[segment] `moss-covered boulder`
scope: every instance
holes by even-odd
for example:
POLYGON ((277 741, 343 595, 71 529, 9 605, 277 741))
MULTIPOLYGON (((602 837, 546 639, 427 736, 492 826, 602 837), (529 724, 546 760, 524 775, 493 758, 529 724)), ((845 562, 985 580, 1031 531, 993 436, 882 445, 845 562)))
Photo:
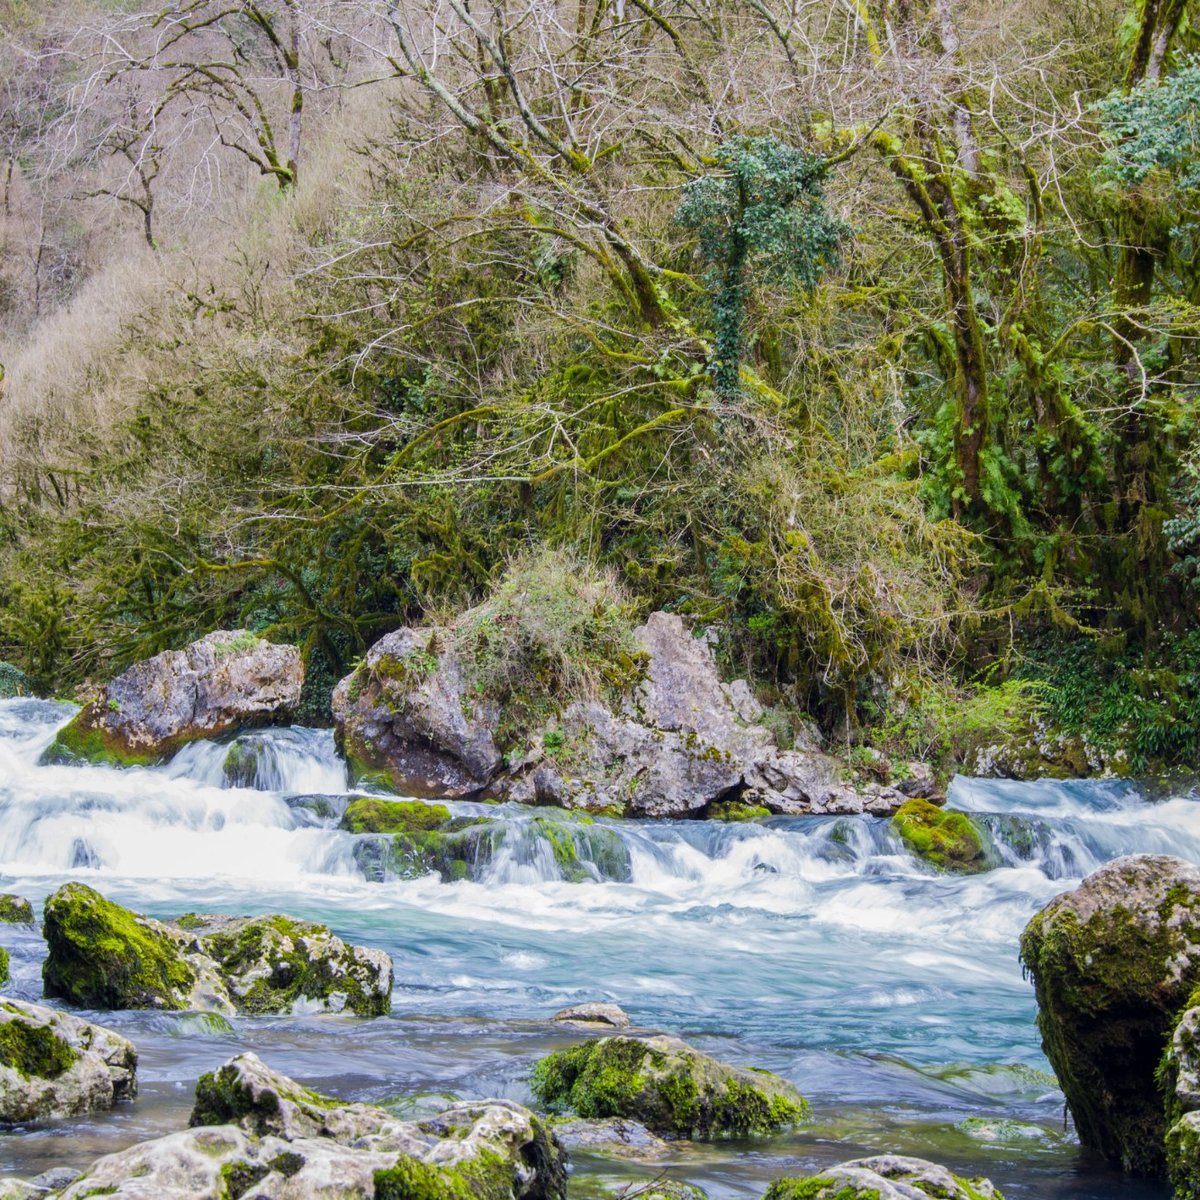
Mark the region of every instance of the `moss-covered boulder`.
POLYGON ((2 893, 0 897, 0 924, 13 924, 31 926, 35 924, 33 907, 29 900, 11 893, 2 893))
POLYGON ((892 1155, 885 1155, 841 1164, 808 1177, 777 1180, 766 1192, 763 1200, 913 1200, 917 1197, 937 1198, 941 1200, 1003 1200, 1003 1195, 988 1179, 963 1179, 939 1165, 919 1159, 892 1155))
POLYGON ((410 801, 390 800, 373 797, 359 797, 350 802, 342 817, 341 828, 355 834, 371 833, 380 834, 410 834, 450 828, 455 820, 447 806, 414 800, 410 801))
POLYGON ((427 1121, 405 1122, 376 1106, 343 1103, 313 1091, 269 1069, 253 1054, 244 1054, 199 1081, 190 1129, 103 1157, 61 1193, 61 1200, 84 1200, 98 1195, 160 1200, 224 1200, 261 1195, 290 1200, 320 1196, 325 1200, 563 1200, 565 1193, 565 1156, 545 1124, 523 1107, 504 1100, 455 1105, 427 1121))
POLYGON ((56 891, 45 902, 43 931, 49 951, 42 970, 45 995, 84 1007, 104 1009, 151 1008, 182 1010, 193 1006, 193 994, 200 980, 200 971, 188 955, 190 940, 186 934, 116 905, 85 884, 69 883, 56 891))
POLYGON ((1035 985, 1043 1047, 1064 1091, 1081 1141, 1118 1166, 1138 1174, 1161 1175, 1165 1168, 1164 1138, 1167 1123, 1156 1073, 1179 1019, 1200 979, 1200 871, 1178 859, 1154 854, 1117 859, 1087 878, 1080 887, 1053 900, 1029 923, 1021 939, 1021 958, 1035 985))
POLYGON ((42 758, 49 763, 96 762, 116 766, 145 765, 164 761, 187 742, 219 735, 241 727, 286 722, 299 704, 304 668, 296 647, 275 645, 244 631, 215 631, 180 651, 168 651, 136 664, 107 684, 58 734, 42 758))
POLYGON ((571 1111, 584 1118, 626 1117, 642 1124, 656 1134, 677 1137, 711 1137, 716 1135, 765 1133, 793 1126, 807 1118, 808 1103, 790 1083, 768 1072, 738 1068, 713 1059, 676 1038, 614 1036, 587 1042, 541 1059, 534 1070, 530 1085, 539 1102, 551 1111, 571 1111))
POLYGON ((892 829, 910 851, 923 860, 940 869, 961 872, 980 872, 996 865, 984 835, 969 816, 962 812, 945 810, 925 799, 912 799, 903 804, 892 819, 892 829))
POLYGON ((117 905, 83 884, 67 884, 46 900, 44 931, 49 949, 43 972, 45 994, 87 1007, 114 1009, 144 1008, 199 1009, 254 1015, 322 1010, 372 1016, 389 1012, 393 968, 386 953, 346 944, 326 926, 277 915, 258 917, 223 917, 188 914, 173 923, 155 921, 117 905))
POLYGON ((133 1044, 116 1033, 61 1011, 17 1000, 0 1000, 0 1124, 18 1124, 46 1118, 72 1116, 112 1107, 115 1102, 135 1097, 137 1054, 133 1044))
POLYGON ((258 1015, 316 1009, 367 1016, 383 1015, 390 1011, 393 974, 391 960, 385 952, 346 944, 326 926, 277 915, 255 918, 198 918, 189 923, 203 954, 213 961, 237 1012, 258 1015))

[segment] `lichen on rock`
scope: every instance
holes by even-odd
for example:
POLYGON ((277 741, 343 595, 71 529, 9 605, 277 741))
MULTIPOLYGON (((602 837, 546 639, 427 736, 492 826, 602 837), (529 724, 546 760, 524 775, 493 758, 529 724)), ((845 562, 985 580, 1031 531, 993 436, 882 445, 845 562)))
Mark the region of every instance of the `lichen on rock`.
POLYGON ((781 1179, 771 1185, 762 1200, 913 1200, 917 1197, 937 1198, 941 1200, 1003 1200, 1003 1194, 986 1178, 967 1179, 954 1174, 942 1166, 920 1159, 895 1155, 883 1155, 840 1164, 804 1178, 781 1179))
POLYGON ((615 1036, 597 1039, 550 1055, 536 1063, 530 1085, 539 1102, 552 1111, 571 1111, 584 1118, 624 1117, 639 1122, 658 1135, 677 1137, 710 1137, 723 1134, 742 1135, 769 1132, 796 1125, 807 1118, 808 1103, 790 1083, 768 1072, 738 1068, 713 1059, 676 1038, 661 1035, 648 1037, 615 1036))

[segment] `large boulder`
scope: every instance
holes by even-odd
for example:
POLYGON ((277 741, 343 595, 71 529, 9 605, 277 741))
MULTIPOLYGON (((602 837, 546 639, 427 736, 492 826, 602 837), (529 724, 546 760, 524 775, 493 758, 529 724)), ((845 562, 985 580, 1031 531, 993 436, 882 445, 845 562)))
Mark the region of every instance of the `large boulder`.
POLYGON ((43 757, 46 762, 92 761, 115 765, 151 764, 164 761, 183 745, 196 739, 213 737, 241 727, 286 722, 299 703, 304 674, 300 652, 293 646, 272 644, 245 630, 213 632, 180 651, 168 651, 136 664, 107 684, 59 733, 43 757))
POLYGON ((448 631, 428 628, 399 630, 385 636, 371 648, 361 665, 334 688, 332 706, 338 739, 357 778, 382 778, 405 795, 451 797, 476 794, 490 782, 503 761, 493 738, 498 712, 468 689, 467 676, 448 631))
POLYGON ((0 1124, 19 1124, 45 1118, 73 1116, 112 1107, 115 1102, 136 1096, 137 1052, 132 1044, 118 1034, 67 1013, 23 1001, 0 999, 0 1124))
POLYGON ((986 837, 970 816, 962 812, 944 810, 927 799, 915 798, 905 802, 892 818, 891 826, 893 831, 913 854, 941 870, 963 873, 976 873, 997 865, 997 858, 990 850, 986 837))
POLYGON ((506 709, 477 686, 456 627, 405 629, 385 636, 334 690, 333 708, 337 734, 357 779, 384 783, 409 796, 450 798, 486 795, 519 802, 644 817, 707 816, 731 798, 741 797, 772 813, 892 812, 906 800, 900 792, 874 783, 852 790, 839 782, 835 762, 815 748, 780 747, 762 720, 764 714, 744 682, 722 683, 709 642, 691 635, 679 616, 657 611, 632 632, 633 668, 623 671, 620 694, 606 697, 563 695, 539 728, 521 728, 516 744, 505 742, 506 709))
POLYGON ((278 915, 252 918, 203 917, 190 914, 177 924, 156 921, 116 905, 85 885, 74 883, 65 885, 46 900, 44 927, 49 952, 43 968, 44 994, 86 1007, 109 1009, 152 1008, 258 1014, 321 1010, 372 1016, 390 1011, 392 963, 384 952, 347 945, 325 926, 278 915))
POLYGON ((1113 1164, 1138 1174, 1157 1175, 1163 1173, 1166 1120, 1156 1073, 1180 1015, 1200 980, 1200 871, 1176 858, 1141 854, 1111 862, 1087 878, 1076 890, 1053 899, 1028 925, 1021 939, 1021 958, 1035 985, 1043 1046, 1064 1091, 1081 1141, 1105 1156, 1113 1164))
POLYGON ((509 1101, 461 1103, 426 1121, 407 1123, 372 1105, 339 1103, 272 1071, 253 1054, 243 1054, 199 1081, 190 1129, 104 1157, 61 1193, 62 1200, 109 1195, 131 1200, 226 1200, 254 1195, 281 1200, 518 1200, 564 1200, 566 1159, 552 1134, 533 1113, 509 1101))
POLYGON ((924 1160, 894 1155, 884 1155, 840 1164, 804 1178, 782 1179, 771 1185, 762 1200, 916 1200, 935 1196, 943 1200, 1003 1200, 1003 1195, 989 1180, 978 1178, 968 1180, 955 1175, 942 1166, 924 1160))
POLYGON ((543 1058, 536 1064, 530 1085, 539 1102, 552 1111, 571 1111, 583 1118, 622 1117, 638 1122, 654 1133, 672 1137, 709 1137, 714 1135, 764 1133, 790 1127, 807 1119, 808 1103, 789 1082, 768 1072, 734 1067, 707 1056, 677 1038, 657 1034, 649 1037, 612 1036, 589 1041, 543 1058))

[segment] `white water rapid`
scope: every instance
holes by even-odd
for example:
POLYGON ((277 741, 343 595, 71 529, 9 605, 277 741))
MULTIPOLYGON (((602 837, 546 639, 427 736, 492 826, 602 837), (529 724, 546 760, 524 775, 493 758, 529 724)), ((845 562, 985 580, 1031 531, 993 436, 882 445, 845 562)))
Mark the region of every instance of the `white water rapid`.
MULTIPOLYGON (((715 1200, 753 1200, 775 1176, 886 1149, 920 1154, 993 1180, 1013 1197, 1161 1200, 1163 1189, 1124 1182, 1085 1155, 1063 1129, 1062 1101, 1039 1050, 1031 991, 1016 960, 1019 932, 1038 907, 1111 857, 1138 851, 1170 852, 1200 864, 1200 805, 1191 794, 1149 799, 1130 784, 955 781, 949 803, 982 815, 1004 865, 975 877, 938 876, 905 853, 879 818, 779 818, 748 824, 600 821, 574 838, 579 862, 567 870, 534 811, 507 806, 451 805, 503 823, 466 880, 398 879, 371 857, 369 840, 336 829, 348 783, 329 732, 291 728, 245 735, 233 770, 229 744, 193 744, 160 770, 38 766, 39 756, 72 709, 44 701, 0 701, 0 885, 36 903, 67 879, 83 880, 120 902, 160 917, 189 911, 279 912, 326 921, 343 937, 387 950, 395 960, 397 984, 392 1018, 296 1017, 223 1022, 174 1014, 104 1014, 140 1046, 143 1095, 130 1111, 0 1136, 0 1175, 74 1164, 185 1122, 194 1079, 240 1049, 253 1049, 281 1070, 340 1096, 375 1099, 414 1094, 529 1097, 525 1082, 534 1057, 573 1038, 544 1019, 569 1001, 615 999, 641 1024, 678 1033, 720 1057, 769 1068, 790 1077, 812 1100, 815 1124, 781 1140, 679 1148, 671 1174, 704 1186, 715 1200)), ((0 930, 13 955, 15 995, 38 998, 43 946, 37 933, 0 930)), ((571 1196, 586 1199, 639 1171, 580 1157, 571 1196)))

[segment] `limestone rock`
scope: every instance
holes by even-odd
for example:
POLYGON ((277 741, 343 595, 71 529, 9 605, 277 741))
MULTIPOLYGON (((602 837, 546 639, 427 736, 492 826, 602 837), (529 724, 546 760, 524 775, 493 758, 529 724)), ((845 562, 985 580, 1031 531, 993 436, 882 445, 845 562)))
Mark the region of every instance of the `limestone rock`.
POLYGON ((205 636, 181 651, 167 651, 134 665, 106 685, 60 732, 42 759, 47 762, 93 761, 114 765, 153 764, 164 760, 189 741, 216 736, 241 727, 285 722, 299 703, 304 676, 300 653, 294 646, 274 645, 246 631, 218 631, 205 636))
POLYGON ((803 1179, 782 1179, 771 1185, 762 1200, 915 1200, 938 1196, 942 1200, 1003 1200, 1002 1194, 988 1179, 962 1179, 941 1166, 924 1160, 893 1155, 886 1155, 840 1164, 803 1179))
POLYGON ((79 1200, 101 1194, 132 1200, 220 1200, 251 1195, 278 1200, 406 1200, 418 1195, 424 1200, 564 1200, 566 1163, 560 1147, 545 1125, 529 1111, 507 1100, 459 1104, 424 1122, 404 1122, 376 1106, 339 1103, 272 1071, 252 1054, 243 1054, 199 1081, 191 1128, 102 1158, 61 1194, 62 1200, 79 1200))
POLYGON ((1155 1073, 1175 1029, 1176 1020, 1200 981, 1200 871, 1178 859, 1157 855, 1140 855, 1114 860, 1087 878, 1075 891, 1056 897, 1028 924, 1021 941, 1021 957, 1035 984, 1043 1047, 1060 1081, 1082 1142, 1103 1154, 1111 1163, 1138 1174, 1157 1175, 1163 1173, 1166 1121, 1155 1073))
POLYGON ((653 1162, 669 1156, 670 1144, 651 1132, 644 1126, 634 1121, 616 1117, 600 1119, 576 1118, 557 1122, 554 1127, 557 1138, 568 1151, 578 1151, 641 1162, 653 1162))
POLYGON ((463 671, 446 632, 431 628, 399 630, 385 636, 371 648, 361 666, 334 689, 332 705, 339 740, 357 776, 380 772, 404 795, 432 797, 472 796, 486 786, 502 763, 492 736, 497 713, 467 695, 463 671))
POLYGON ((808 1104, 790 1083, 768 1072, 752 1071, 721 1063, 673 1037, 659 1035, 647 1037, 613 1036, 590 1041, 544 1058, 536 1065, 530 1084, 537 1099, 551 1111, 571 1110, 583 1118, 625 1117, 641 1123, 656 1134, 671 1137, 707 1137, 721 1133, 740 1134, 763 1133, 795 1125, 807 1118, 808 1104))
POLYGON ((46 995, 88 1007, 114 1009, 139 1008, 196 1009, 256 1014, 322 1010, 372 1016, 390 1011, 392 963, 384 952, 348 945, 322 925, 277 915, 253 918, 206 917, 189 914, 174 924, 159 922, 124 909, 83 884, 66 884, 46 900, 44 929, 49 950, 42 972, 46 995))
POLYGON ((587 1002, 567 1007, 557 1012, 551 1017, 554 1021, 605 1025, 615 1028, 627 1028, 631 1023, 629 1016, 617 1004, 605 1002, 587 1002))
POLYGON ((12 1125, 45 1118, 73 1116, 112 1107, 115 1102, 136 1096, 137 1053, 133 1045, 121 1035, 67 1013, 23 1001, 0 999, 0 1123, 12 1125))

